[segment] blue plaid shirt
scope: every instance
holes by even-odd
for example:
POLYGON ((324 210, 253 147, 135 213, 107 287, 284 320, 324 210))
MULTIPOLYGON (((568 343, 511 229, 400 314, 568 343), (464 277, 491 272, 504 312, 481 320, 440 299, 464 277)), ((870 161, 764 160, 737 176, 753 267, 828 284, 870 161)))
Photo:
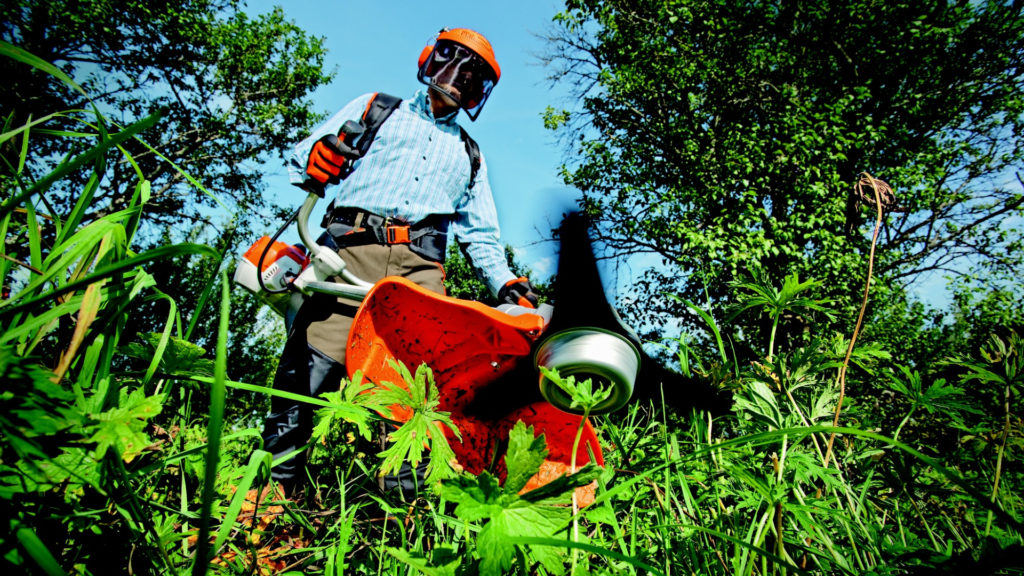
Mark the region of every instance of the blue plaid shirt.
MULTIPOLYGON (((469 188, 471 171, 469 157, 455 118, 458 112, 439 119, 433 117, 426 92, 420 90, 412 99, 404 100, 381 126, 366 155, 355 162, 353 173, 338 185, 336 205, 360 209, 388 217, 400 218, 413 223, 433 214, 450 217, 449 231, 464 248, 475 269, 494 294, 515 276, 508 268, 504 250, 499 241, 498 219, 487 174, 486 163, 483 159, 473 187, 469 188)), ((298 185, 310 179, 305 173, 309 152, 318 139, 327 134, 337 134, 346 120, 359 121, 372 95, 366 94, 352 101, 313 131, 311 135, 294 148, 288 166, 290 182, 298 185)))

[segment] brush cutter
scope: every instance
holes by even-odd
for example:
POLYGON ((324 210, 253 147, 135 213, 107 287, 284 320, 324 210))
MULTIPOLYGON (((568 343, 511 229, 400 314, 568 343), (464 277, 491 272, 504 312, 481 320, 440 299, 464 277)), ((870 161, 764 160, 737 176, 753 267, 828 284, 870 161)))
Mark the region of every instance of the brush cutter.
MULTIPOLYGON (((486 317, 492 322, 499 322, 504 318, 528 314, 542 319, 533 338, 536 342, 529 355, 532 371, 542 367, 557 370, 562 377, 574 376, 578 381, 590 378, 598 385, 610 388, 613 394, 590 412, 596 414, 611 412, 625 405, 631 397, 642 359, 638 339, 615 317, 600 290, 600 296, 582 298, 592 304, 587 311, 575 310, 580 306, 568 304, 580 298, 576 293, 557 309, 545 304, 536 309, 504 304, 486 317), (567 308, 568 314, 560 313, 563 306, 567 308)), ((262 237, 243 255, 235 272, 234 281, 257 295, 290 323, 304 296, 316 292, 363 301, 374 285, 357 277, 346 269, 346 264, 336 251, 317 243, 309 230, 308 221, 319 196, 311 192, 297 213, 297 227, 303 246, 291 246, 274 238, 262 237), (330 281, 339 277, 343 282, 330 281)), ((572 413, 581 412, 566 392, 548 378, 536 377, 539 384, 537 390, 544 399, 560 410, 572 413)), ((563 251, 567 248, 574 252, 589 251, 577 238, 567 239, 563 230, 563 251)), ((585 229, 575 225, 571 235, 585 234, 585 229)), ((596 267, 585 275, 588 281, 597 277, 596 267)), ((579 267, 580 254, 573 254, 574 267, 579 267)))

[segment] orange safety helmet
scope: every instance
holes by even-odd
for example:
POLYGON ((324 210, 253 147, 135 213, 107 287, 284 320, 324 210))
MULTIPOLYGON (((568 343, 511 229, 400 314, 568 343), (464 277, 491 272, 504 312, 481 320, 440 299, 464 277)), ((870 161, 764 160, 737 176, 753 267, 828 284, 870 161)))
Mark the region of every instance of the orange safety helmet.
POLYGON ((418 60, 418 77, 420 81, 442 92, 457 102, 467 113, 471 120, 475 121, 494 86, 500 78, 501 72, 490 43, 483 35, 466 28, 442 29, 432 42, 422 50, 418 60))

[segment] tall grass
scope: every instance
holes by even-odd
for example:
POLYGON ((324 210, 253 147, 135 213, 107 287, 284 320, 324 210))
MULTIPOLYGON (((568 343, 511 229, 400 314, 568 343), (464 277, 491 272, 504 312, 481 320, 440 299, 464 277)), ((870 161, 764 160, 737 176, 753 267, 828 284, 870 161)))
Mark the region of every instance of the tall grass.
MULTIPOLYGON (((0 492, 8 522, 0 524, 1 555, 13 571, 46 574, 474 574, 913 574, 927 571, 1017 573, 1022 551, 1020 446, 1021 346, 1020 338, 996 339, 976 357, 949 360, 952 381, 929 378, 907 367, 893 366, 885 351, 831 334, 810 334, 802 345, 782 345, 773 329, 761 361, 743 365, 728 349, 712 314, 697 310, 716 337, 709 350, 679 341, 680 370, 731 389, 736 401, 730 415, 674 414, 659 405, 636 405, 596 421, 606 456, 605 468, 586 467, 538 492, 517 493, 543 456, 543 444, 524 425, 512 430, 504 486, 492 475, 452 474, 410 500, 375 490, 380 448, 368 442, 380 421, 360 381, 320 398, 306 398, 231 379, 225 360, 231 313, 225 274, 213 276, 207 291, 221 321, 209 355, 188 341, 194 323, 184 318, 147 271, 172 259, 194 255, 221 260, 223 255, 204 245, 176 244, 138 253, 132 247, 150 187, 140 172, 124 209, 91 221, 84 216, 112 161, 135 162, 122 144, 159 125, 158 115, 121 128, 93 110, 63 112, 2 130, 4 159, 0 280, 11 292, 0 301, 0 492), (271 456, 259 448, 259 431, 223 420, 228 389, 297 398, 319 407, 317 429, 310 445, 310 485, 302 495, 286 500, 268 484, 271 456), (850 380, 881 382, 906 409, 887 429, 867 399, 853 399, 833 426, 839 396, 839 370, 850 380), (944 453, 907 432, 920 414, 961 431, 961 444, 944 453), (163 302, 169 310, 164 328, 150 335, 125 334, 126 318, 143 302, 163 302), (79 150, 31 178, 45 160, 30 157, 32 138, 80 140, 79 150), (58 214, 48 197, 53 187, 84 181, 69 214, 58 214), (965 395, 967 385, 999 397, 999 414, 978 414, 965 395), (596 501, 582 510, 570 505, 576 487, 597 481, 596 501), (49 119, 78 123, 75 131, 48 130, 49 119), (204 405, 189 400, 200 385, 210 391, 204 405), (832 458, 827 445, 837 435, 832 458)), ((763 284, 737 285, 736 309, 749 316, 763 309, 773 324, 796 307, 827 313, 828 304, 812 298, 816 284, 792 279, 779 290, 763 284)), ((73 83, 52 66, 5 44, 3 55, 73 83)), ((431 377, 406 370, 413 397, 429 398, 431 377)), ((424 403, 420 427, 445 421, 424 403)))

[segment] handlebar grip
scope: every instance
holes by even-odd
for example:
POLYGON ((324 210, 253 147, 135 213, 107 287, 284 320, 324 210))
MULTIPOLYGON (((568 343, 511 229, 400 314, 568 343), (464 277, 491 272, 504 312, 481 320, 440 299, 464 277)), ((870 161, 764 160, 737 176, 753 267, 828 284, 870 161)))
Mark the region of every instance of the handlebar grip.
POLYGON ((323 199, 325 196, 325 192, 326 186, 323 184, 313 179, 308 179, 306 182, 294 184, 306 193, 314 194, 323 199))

